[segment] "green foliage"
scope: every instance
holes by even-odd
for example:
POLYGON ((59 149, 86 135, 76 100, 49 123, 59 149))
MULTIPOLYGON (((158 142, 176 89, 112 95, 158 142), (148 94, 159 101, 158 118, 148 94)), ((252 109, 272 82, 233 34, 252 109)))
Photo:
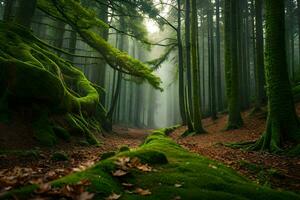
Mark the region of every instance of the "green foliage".
POLYGON ((153 70, 138 60, 131 57, 125 52, 123 52, 115 48, 99 35, 96 30, 100 28, 107 28, 103 22, 95 16, 94 12, 89 9, 85 8, 78 2, 74 0, 62 1, 64 0, 55 0, 51 1, 43 0, 38 0, 38 6, 41 10, 50 15, 63 21, 71 26, 81 37, 86 43, 100 53, 108 64, 112 67, 118 70, 135 76, 140 77, 147 81, 154 87, 161 90, 160 85, 161 81, 160 78, 153 74, 153 70))
MULTIPOLYGON (((62 187, 63 185, 75 183, 87 178, 91 183, 87 190, 96 194, 95 199, 103 199, 113 193, 121 194, 123 199, 173 199, 176 197, 183 199, 195 199, 215 200, 213 199, 227 200, 238 199, 236 200, 248 199, 263 200, 267 199, 274 200, 295 199, 300 199, 300 196, 290 192, 272 190, 268 187, 255 184, 237 174, 235 171, 219 163, 189 152, 182 148, 164 135, 162 131, 155 131, 155 133, 147 138, 148 142, 143 144, 142 146, 134 150, 123 152, 115 156, 100 162, 93 167, 82 172, 72 174, 51 183, 54 187, 62 187), (126 176, 121 179, 112 176, 110 173, 116 169, 115 161, 120 157, 138 157, 142 158, 147 158, 142 161, 150 164, 157 170, 148 173, 136 170, 130 171, 130 176, 126 176), (134 184, 134 186, 150 190, 152 194, 148 196, 142 196, 125 192, 126 188, 121 185, 124 181, 134 184), (158 155, 166 157, 168 162, 153 162, 158 155)), ((21 199, 26 199, 37 186, 29 186, 20 189, 12 191, 2 196, 2 200, 14 195, 21 199)))
POLYGON ((100 160, 104 160, 108 158, 110 158, 116 155, 116 152, 107 152, 103 153, 100 157, 100 160))
POLYGON ((123 145, 125 146, 122 146, 119 148, 119 152, 123 152, 130 151, 130 149, 127 145, 123 145))

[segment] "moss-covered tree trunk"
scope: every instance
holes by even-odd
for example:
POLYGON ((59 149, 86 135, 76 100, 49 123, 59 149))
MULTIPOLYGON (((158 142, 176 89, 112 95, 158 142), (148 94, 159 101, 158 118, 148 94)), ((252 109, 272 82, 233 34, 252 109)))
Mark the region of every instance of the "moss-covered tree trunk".
POLYGON ((240 112, 240 105, 239 82, 239 78, 238 73, 239 75, 237 56, 237 2, 233 0, 225 0, 225 68, 226 88, 228 107, 228 117, 227 130, 234 129, 241 127, 243 123, 242 118, 240 112))
POLYGON ((192 64, 193 90, 193 106, 194 130, 196 134, 203 133, 205 132, 202 126, 202 121, 201 123, 202 118, 201 109, 200 96, 199 77, 199 73, 197 49, 197 38, 198 20, 196 0, 191 0, 191 17, 192 21, 191 26, 191 58, 192 64))
POLYGON ((294 104, 288 75, 286 55, 285 42, 284 0, 265 0, 266 12, 266 37, 265 60, 265 71, 267 87, 268 105, 268 116, 266 130, 261 139, 254 145, 254 149, 267 150, 274 152, 279 151, 287 141, 299 143, 300 141, 300 128, 297 116, 296 116, 294 104))

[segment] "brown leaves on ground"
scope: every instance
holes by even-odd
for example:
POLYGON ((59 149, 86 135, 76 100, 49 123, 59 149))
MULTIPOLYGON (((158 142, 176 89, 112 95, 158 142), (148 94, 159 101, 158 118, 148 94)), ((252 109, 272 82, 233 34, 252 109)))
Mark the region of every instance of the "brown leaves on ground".
MULTIPOLYGON (((245 151, 238 149, 232 149, 221 144, 224 143, 230 143, 252 141, 258 140, 265 128, 265 119, 260 116, 262 115, 249 116, 249 112, 243 113, 244 122, 244 126, 238 130, 224 131, 227 121, 227 115, 220 115, 218 119, 214 121, 210 119, 204 119, 203 124, 208 133, 191 137, 182 138, 181 135, 186 129, 186 127, 182 127, 178 129, 170 135, 171 137, 189 151, 197 153, 221 162, 228 166, 232 167, 240 173, 255 181, 261 179, 260 175, 264 174, 264 179, 274 187, 297 191, 300 191, 300 157, 292 158, 284 156, 270 154, 266 152, 245 151), (243 163, 247 163, 258 168, 258 171, 252 170, 243 163), (268 174, 270 171, 275 173, 268 174)), ((210 163, 209 167, 214 169, 218 167, 210 163)), ((298 114, 300 114, 300 104, 298 104, 297 109, 298 114)))
POLYGON ((76 145, 72 143, 68 144, 64 143, 55 149, 66 153, 70 159, 67 161, 54 161, 48 158, 52 155, 53 151, 46 149, 40 149, 40 157, 38 158, 21 157, 16 155, 0 155, 0 194, 7 191, 27 185, 33 184, 37 184, 39 185, 59 178, 74 172, 82 171, 90 167, 100 160, 100 155, 106 152, 115 151, 121 146, 127 145, 131 148, 137 147, 148 134, 148 130, 123 128, 119 127, 113 127, 117 133, 112 133, 108 134, 104 137, 99 139, 103 144, 99 147, 84 147, 76 145))
POLYGON ((118 200, 121 196, 121 195, 114 193, 111 194, 111 195, 104 199, 107 200, 118 200))
POLYGON ((64 186, 60 188, 56 187, 52 187, 49 183, 41 184, 39 188, 33 192, 33 199, 41 199, 39 200, 52 198, 53 199, 60 199, 65 198, 75 200, 89 200, 93 199, 94 195, 94 194, 85 191, 85 187, 91 184, 88 180, 83 180, 73 185, 64 185, 64 186))
POLYGON ((112 175, 118 177, 124 176, 129 173, 129 170, 134 168, 139 170, 143 172, 150 172, 153 170, 151 166, 150 167, 147 163, 145 164, 141 163, 140 159, 136 157, 131 158, 129 157, 120 157, 113 163, 115 163, 118 169, 116 171, 112 172, 112 175))

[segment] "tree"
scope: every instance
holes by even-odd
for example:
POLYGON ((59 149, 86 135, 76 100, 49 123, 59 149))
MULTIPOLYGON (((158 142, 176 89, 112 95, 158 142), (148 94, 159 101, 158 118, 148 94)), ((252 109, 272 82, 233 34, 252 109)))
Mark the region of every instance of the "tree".
POLYGON ((201 113, 200 92, 199 81, 199 72, 197 50, 197 38, 198 22, 197 17, 198 19, 197 11, 197 7, 196 0, 191 0, 191 17, 192 21, 191 26, 191 56, 192 72, 193 82, 192 80, 193 86, 193 117, 195 133, 198 134, 203 133, 205 132, 202 126, 202 121, 201 123, 202 118, 201 113))
POLYGON ((183 53, 183 49, 181 35, 181 0, 177 0, 178 8, 177 22, 178 24, 176 31, 177 38, 178 56, 179 77, 179 97, 180 111, 181 117, 185 125, 187 123, 187 119, 185 105, 185 100, 184 74, 184 68, 183 53))
POLYGON ((218 97, 218 110, 222 110, 223 108, 223 100, 222 91, 221 72, 221 48, 220 29, 220 0, 216 0, 216 73, 217 79, 216 86, 218 97))
POLYGON ((265 0, 266 31, 265 68, 268 102, 268 115, 266 129, 260 140, 257 141, 255 145, 250 148, 260 150, 267 150, 273 152, 277 152, 281 150, 287 142, 299 144, 300 140, 300 128, 298 119, 295 110, 288 73, 285 40, 285 33, 284 29, 285 25, 284 14, 284 0, 279 0, 275 1, 271 0, 265 0))
POLYGON ((239 72, 237 58, 237 17, 237 2, 234 0, 225 0, 225 66, 226 90, 228 105, 228 120, 226 129, 228 130, 232 129, 236 129, 242 126, 243 122, 240 112, 239 76, 239 72))
POLYGON ((209 86, 210 106, 210 111, 211 117, 213 120, 217 119, 216 100, 215 81, 215 69, 214 44, 214 34, 213 29, 214 31, 213 20, 213 10, 214 8, 212 3, 210 2, 211 3, 208 7, 207 13, 208 12, 207 16, 208 24, 208 36, 209 56, 209 79, 210 81, 209 86))
POLYGON ((262 11, 263 1, 261 0, 255 0, 255 20, 256 18, 255 25, 255 30, 256 28, 255 36, 256 40, 255 41, 255 49, 256 57, 255 62, 256 60, 255 67, 255 80, 256 84, 255 93, 255 110, 259 110, 264 100, 265 93, 264 90, 265 81, 264 74, 264 55, 263 50, 264 46, 263 31, 263 26, 262 11))

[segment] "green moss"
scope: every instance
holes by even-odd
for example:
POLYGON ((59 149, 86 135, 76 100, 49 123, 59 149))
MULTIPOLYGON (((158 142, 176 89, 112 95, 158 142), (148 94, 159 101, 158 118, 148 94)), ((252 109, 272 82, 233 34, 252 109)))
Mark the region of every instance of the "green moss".
POLYGON ((123 152, 130 151, 130 148, 126 145, 124 146, 119 147, 119 152, 123 152))
POLYGON ((53 130, 56 136, 66 141, 70 141, 71 137, 71 136, 67 130, 59 126, 55 126, 54 125, 53 130))
POLYGON ((108 158, 110 158, 116 155, 116 152, 106 152, 101 155, 100 156, 100 160, 104 160, 108 158))
POLYGON ((63 152, 56 152, 52 154, 51 159, 55 161, 67 161, 69 159, 67 154, 63 152))
POLYGON ((49 122, 47 116, 47 114, 42 114, 42 115, 39 119, 34 122, 33 122, 32 126, 34 131, 34 136, 37 141, 42 145, 45 146, 50 147, 54 146, 57 142, 57 139, 52 127, 49 122))
MULTIPOLYGON (((83 179, 87 179, 91 181, 91 185, 86 190, 96 194, 95 199, 104 199, 113 192, 122 195, 121 199, 151 199, 155 200, 162 199, 173 199, 178 196, 182 199, 225 200, 244 200, 248 199, 263 200, 267 199, 274 200, 280 200, 291 199, 295 200, 300 199, 300 196, 290 192, 272 190, 269 187, 261 186, 251 182, 238 174, 233 170, 219 163, 189 152, 173 142, 171 139, 163 135, 159 130, 148 137, 148 142, 136 149, 120 153, 113 157, 101 161, 93 167, 82 172, 75 173, 60 179, 51 183, 56 187, 61 187, 62 185, 76 183, 83 179), (114 163, 117 157, 138 157, 145 162, 151 165, 155 170, 147 173, 137 170, 131 170, 130 175, 120 179, 112 176, 111 172, 117 169, 114 163), (150 190, 152 194, 148 196, 143 196, 126 193, 122 185, 120 185, 124 182, 132 183, 134 186, 150 190), (167 158, 168 163, 154 162, 151 160, 163 155, 167 158), (181 185, 177 188, 175 184, 181 185)), ((14 194, 21 199, 26 199, 34 187, 30 186, 7 193, 2 199, 8 198, 14 194)))

